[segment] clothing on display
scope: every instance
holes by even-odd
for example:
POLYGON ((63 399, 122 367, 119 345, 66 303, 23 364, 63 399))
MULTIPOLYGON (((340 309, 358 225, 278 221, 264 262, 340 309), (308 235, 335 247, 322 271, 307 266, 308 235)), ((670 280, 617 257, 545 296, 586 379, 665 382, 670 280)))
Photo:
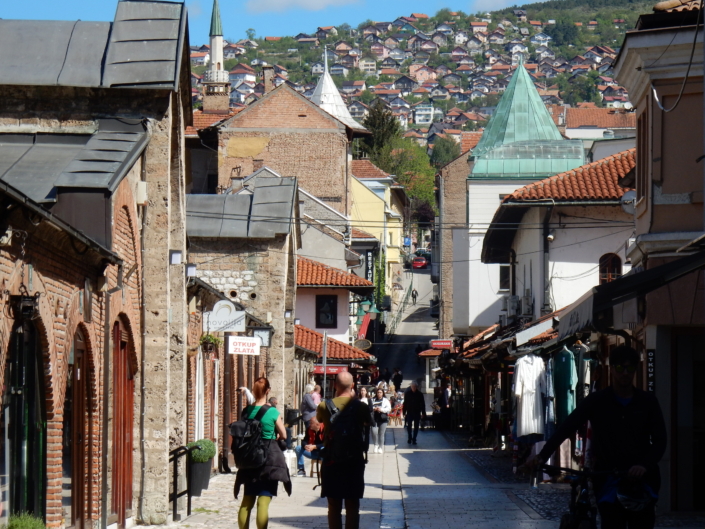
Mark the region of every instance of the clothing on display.
POLYGON ((573 352, 566 347, 555 355, 554 374, 555 403, 556 411, 556 422, 559 426, 570 414, 574 410, 576 405, 575 392, 578 382, 578 376, 573 352))
POLYGON ((546 384, 545 365, 543 359, 531 353, 515 361, 514 393, 517 398, 517 411, 516 416, 517 436, 520 437, 532 434, 544 434, 544 407, 543 400, 546 390, 546 384))
POLYGON ((545 424, 544 433, 546 438, 549 438, 555 431, 556 416, 555 413, 555 394, 553 378, 553 360, 551 357, 546 364, 546 376, 545 415, 545 424))

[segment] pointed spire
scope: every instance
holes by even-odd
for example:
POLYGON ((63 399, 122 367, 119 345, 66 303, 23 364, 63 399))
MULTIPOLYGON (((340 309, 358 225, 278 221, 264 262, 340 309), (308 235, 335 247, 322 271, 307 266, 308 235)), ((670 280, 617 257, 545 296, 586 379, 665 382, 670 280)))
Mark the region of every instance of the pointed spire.
POLYGON ((564 140, 540 96, 531 77, 521 62, 514 73, 487 126, 479 143, 473 151, 474 156, 482 155, 495 148, 500 146, 522 141, 539 140, 564 140))
POLYGON ((327 45, 324 45, 324 71, 327 75, 328 71, 328 60, 327 49, 327 45))
POLYGON ((219 36, 223 36, 223 32, 221 19, 220 14, 219 4, 218 0, 214 0, 210 31, 210 37, 219 36))

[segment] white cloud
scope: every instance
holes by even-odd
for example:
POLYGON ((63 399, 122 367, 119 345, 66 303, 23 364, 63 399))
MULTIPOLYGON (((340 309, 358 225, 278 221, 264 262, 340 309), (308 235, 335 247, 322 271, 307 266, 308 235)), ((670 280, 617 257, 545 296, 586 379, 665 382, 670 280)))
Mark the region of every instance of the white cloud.
POLYGON ((295 9, 301 9, 311 11, 316 11, 331 7, 337 7, 345 5, 354 4, 359 2, 359 0, 248 0, 246 7, 249 12, 257 13, 268 12, 282 12, 295 9))
POLYGON ((193 19, 198 18, 203 14, 203 9, 200 0, 193 0, 190 2, 188 2, 187 6, 189 14, 189 18, 193 19))

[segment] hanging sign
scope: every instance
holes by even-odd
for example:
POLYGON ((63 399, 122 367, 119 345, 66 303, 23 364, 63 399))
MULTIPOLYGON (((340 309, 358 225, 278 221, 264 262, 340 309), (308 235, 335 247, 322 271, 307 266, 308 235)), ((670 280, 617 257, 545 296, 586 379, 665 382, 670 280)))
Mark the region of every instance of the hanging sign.
POLYGON ((366 255, 366 279, 369 281, 373 281, 374 270, 373 255, 372 251, 367 250, 366 255))
MULTIPOLYGON (((348 371, 348 365, 327 365, 325 373, 328 375, 336 375, 339 373, 348 371)), ((314 366, 314 374, 324 374, 324 369, 323 365, 318 364, 314 366)))
POLYGON ((407 246, 411 246, 411 239, 410 237, 406 237, 405 236, 403 245, 409 247, 407 246))
POLYGON ((229 354, 257 356, 260 355, 260 345, 261 341, 260 338, 245 337, 239 336, 227 336, 227 342, 228 340, 227 349, 229 354))
POLYGON ((655 392, 655 350, 646 350, 646 388, 648 392, 655 392))
POLYGON ((227 300, 222 300, 215 304, 212 312, 207 312, 203 314, 203 331, 208 333, 217 332, 246 332, 246 312, 237 310, 236 306, 231 302, 227 300))
POLYGON ((440 350, 451 349, 453 348, 453 340, 448 339, 444 340, 436 339, 438 340, 430 340, 429 344, 432 349, 440 350))

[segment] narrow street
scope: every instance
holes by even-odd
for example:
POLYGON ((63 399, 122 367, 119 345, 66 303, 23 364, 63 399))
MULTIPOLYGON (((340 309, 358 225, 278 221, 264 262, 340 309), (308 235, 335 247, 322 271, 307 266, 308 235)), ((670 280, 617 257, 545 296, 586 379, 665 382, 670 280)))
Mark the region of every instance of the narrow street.
MULTIPOLYGON (((460 449, 438 430, 426 430, 419 433, 419 444, 412 448, 406 444, 406 436, 402 427, 390 427, 386 434, 384 454, 370 454, 367 468, 365 497, 361 506, 361 529, 420 529, 444 527, 460 527, 489 529, 550 528, 557 526, 555 522, 547 521, 511 493, 515 489, 526 489, 528 484, 499 484, 491 481, 466 458, 466 450, 460 449)), ((416 361, 415 348, 418 343, 427 344, 428 340, 436 336, 429 310, 432 288, 429 270, 413 271, 414 285, 419 294, 417 304, 409 306, 388 351, 379 354, 379 367, 401 368, 404 374, 404 388, 413 380, 423 376, 423 366, 416 361)), ((299 527, 316 529, 327 527, 326 500, 320 498, 320 489, 313 490, 318 480, 314 477, 293 477, 293 494, 288 498, 282 488, 270 508, 270 529, 299 527)), ((239 501, 232 497, 234 475, 218 475, 211 479, 209 490, 203 492, 202 497, 193 499, 193 514, 177 526, 186 528, 231 528, 236 524, 239 501)))

